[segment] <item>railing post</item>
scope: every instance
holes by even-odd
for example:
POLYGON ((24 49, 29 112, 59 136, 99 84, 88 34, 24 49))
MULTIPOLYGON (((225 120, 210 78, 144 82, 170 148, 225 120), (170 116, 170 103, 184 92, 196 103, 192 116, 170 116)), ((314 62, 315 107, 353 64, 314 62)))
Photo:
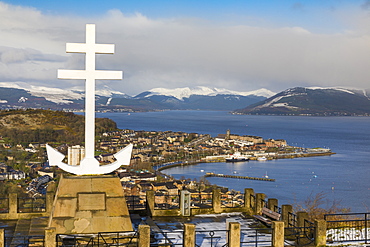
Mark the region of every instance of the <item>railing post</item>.
POLYGON ((272 224, 272 246, 275 247, 284 247, 284 222, 282 221, 273 221, 272 224))
POLYGON ((51 213, 53 205, 54 199, 54 192, 48 191, 46 194, 46 206, 45 204, 46 208, 46 212, 51 213))
POLYGON ((254 207, 251 206, 251 195, 254 195, 254 190, 251 188, 245 188, 244 191, 244 201, 245 205, 244 205, 246 212, 247 213, 251 215, 255 214, 254 213, 254 207))
POLYGON ((365 213, 364 215, 365 225, 365 230, 364 228, 365 232, 365 244, 367 244, 369 239, 368 236, 369 236, 368 233, 368 226, 369 228, 368 223, 368 219, 369 221, 368 216, 369 213, 365 213))
POLYGON ((139 225, 138 229, 139 235, 138 246, 143 247, 149 247, 150 245, 150 226, 148 225, 139 225))
POLYGON ((288 214, 293 212, 292 207, 292 205, 282 205, 282 220, 287 228, 288 226, 289 228, 289 218, 288 214))
POLYGON ((55 247, 57 243, 56 242, 56 228, 52 227, 48 228, 46 228, 45 231, 45 240, 44 238, 45 243, 44 246, 47 247, 55 247))
POLYGON ((183 241, 183 246, 186 247, 195 247, 196 240, 195 235, 195 225, 193 224, 186 223, 184 224, 183 241))
POLYGON ((268 198, 268 209, 274 212, 275 212, 275 207, 278 207, 278 199, 272 198, 268 198))
POLYGON ((212 196, 212 204, 214 213, 221 213, 221 193, 220 189, 216 188, 217 189, 213 189, 212 196))
POLYGON ((0 230, 0 247, 5 247, 5 232, 3 228, 1 229, 0 230))
POLYGON ((265 194, 263 193, 257 193, 256 196, 256 213, 257 215, 261 215, 263 206, 263 204, 262 200, 266 199, 265 198, 265 194))
POLYGON ((304 226, 304 221, 308 219, 308 214, 307 212, 299 211, 301 212, 297 212, 297 226, 300 227, 304 227, 305 225, 304 226))
POLYGON ((17 214, 18 212, 18 197, 17 193, 10 193, 9 196, 9 214, 12 215, 17 214))
POLYGON ((315 246, 325 246, 326 244, 326 234, 327 228, 326 221, 324 220, 315 220, 315 246))
POLYGON ((228 245, 226 246, 231 247, 240 247, 240 223, 236 222, 229 222, 228 227, 228 237, 227 241, 228 245))
POLYGON ((191 197, 190 193, 186 190, 182 190, 180 194, 180 211, 182 216, 190 216, 191 214, 191 205, 190 207, 191 201, 191 197))
POLYGON ((149 215, 154 216, 155 214, 154 208, 155 204, 155 197, 154 192, 153 190, 150 190, 146 191, 146 198, 147 206, 147 210, 149 214, 149 215))

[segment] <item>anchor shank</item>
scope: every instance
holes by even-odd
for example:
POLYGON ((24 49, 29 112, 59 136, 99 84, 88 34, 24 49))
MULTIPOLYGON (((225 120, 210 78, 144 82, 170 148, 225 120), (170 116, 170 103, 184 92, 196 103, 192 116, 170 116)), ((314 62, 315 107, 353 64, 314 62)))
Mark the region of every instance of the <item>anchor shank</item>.
POLYGON ((86 86, 85 107, 85 157, 89 159, 94 158, 95 142, 95 107, 94 96, 95 80, 90 80, 92 81, 85 80, 87 81, 86 86))
POLYGON ((85 62, 85 68, 87 73, 85 86, 86 90, 85 95, 85 158, 90 159, 94 158, 95 142, 95 25, 87 25, 86 30, 86 46, 87 46, 85 62))

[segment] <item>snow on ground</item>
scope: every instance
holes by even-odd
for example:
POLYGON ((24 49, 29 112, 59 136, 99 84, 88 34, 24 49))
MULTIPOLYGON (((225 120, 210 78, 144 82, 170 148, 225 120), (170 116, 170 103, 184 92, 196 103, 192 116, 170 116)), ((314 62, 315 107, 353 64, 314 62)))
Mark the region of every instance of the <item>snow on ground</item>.
MULTIPOLYGON (((156 225, 160 228, 163 233, 158 232, 155 237, 158 239, 163 239, 163 235, 166 235, 174 244, 178 245, 182 244, 183 234, 183 223, 191 223, 196 225, 196 244, 199 246, 222 246, 226 244, 227 234, 227 230, 226 232, 228 222, 239 222, 241 226, 241 242, 245 242, 240 246, 255 246, 255 241, 257 240, 259 246, 271 246, 271 234, 267 233, 257 232, 251 229, 252 225, 257 224, 254 219, 244 217, 241 213, 230 213, 226 214, 198 215, 187 220, 179 218, 173 218, 169 221, 162 221, 159 219, 155 219, 156 225)), ((164 244, 164 241, 160 242, 164 244)))

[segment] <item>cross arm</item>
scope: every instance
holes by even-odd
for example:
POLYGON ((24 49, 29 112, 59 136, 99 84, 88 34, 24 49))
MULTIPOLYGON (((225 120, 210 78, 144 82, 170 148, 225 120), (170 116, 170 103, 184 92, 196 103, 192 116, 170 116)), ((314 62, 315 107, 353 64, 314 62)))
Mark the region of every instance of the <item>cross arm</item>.
POLYGON ((92 51, 93 53, 104 54, 114 54, 115 46, 114 44, 95 44, 75 43, 67 43, 66 46, 66 52, 69 53, 85 53, 89 51, 92 51))

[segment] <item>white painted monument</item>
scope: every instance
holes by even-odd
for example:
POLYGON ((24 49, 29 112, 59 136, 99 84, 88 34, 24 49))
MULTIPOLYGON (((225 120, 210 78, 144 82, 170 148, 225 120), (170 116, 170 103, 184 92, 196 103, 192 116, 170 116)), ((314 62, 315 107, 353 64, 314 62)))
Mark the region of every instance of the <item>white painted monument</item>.
POLYGON ((132 147, 132 143, 115 154, 116 161, 114 163, 100 166, 98 161, 94 158, 95 142, 95 80, 118 80, 122 79, 122 71, 113 71, 95 70, 95 54, 114 54, 114 44, 95 44, 95 24, 86 24, 86 43, 67 43, 66 48, 67 53, 86 53, 85 64, 85 70, 58 70, 58 79, 77 79, 86 80, 85 105, 85 157, 81 162, 79 166, 72 166, 62 162, 65 156, 61 153, 48 145, 46 146, 50 166, 58 166, 62 169, 68 172, 79 175, 96 175, 109 173, 117 169, 122 165, 129 165, 131 157, 132 147))

